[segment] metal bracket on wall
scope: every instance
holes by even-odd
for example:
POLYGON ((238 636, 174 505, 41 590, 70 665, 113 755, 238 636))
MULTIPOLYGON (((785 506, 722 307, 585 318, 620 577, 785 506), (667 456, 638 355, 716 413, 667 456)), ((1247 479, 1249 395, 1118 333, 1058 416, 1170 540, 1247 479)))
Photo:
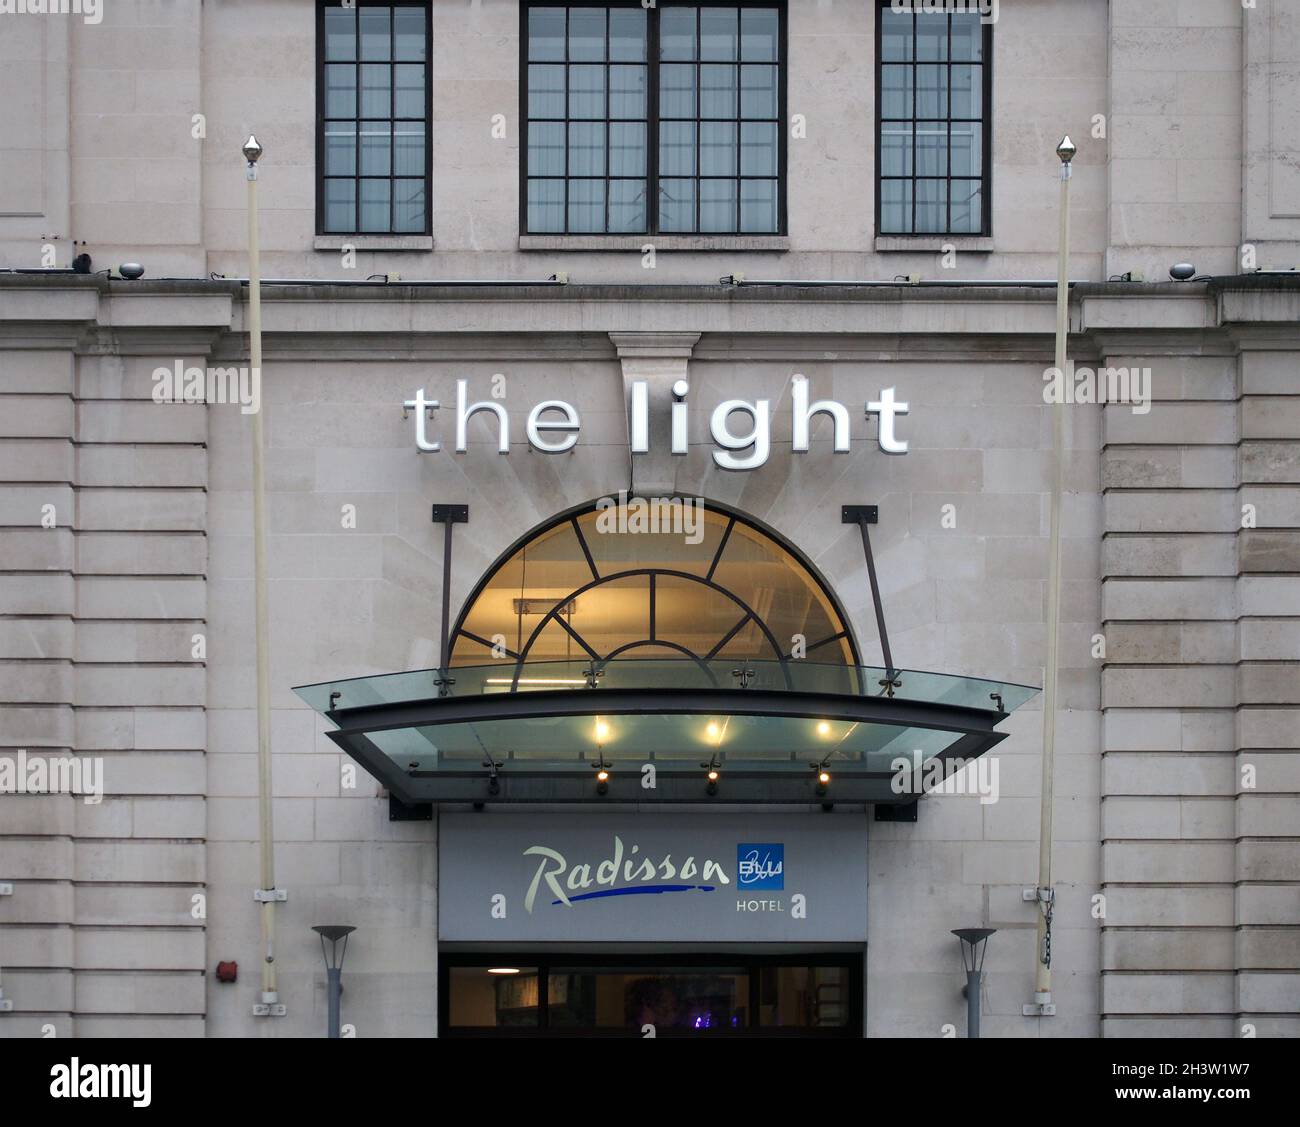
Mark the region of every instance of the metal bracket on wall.
POLYGON ((287 1016, 287 1005, 283 1003, 276 1003, 272 1004, 264 1003, 255 1003, 252 1009, 253 1016, 268 1017, 266 1016, 282 1017, 287 1016))
POLYGON ((14 895, 14 885, 10 882, 0 882, 0 896, 14 895))
POLYGON ((431 821, 433 816, 433 808, 431 803, 406 804, 390 793, 388 797, 389 811, 389 820, 398 822, 421 821, 431 821))
POLYGON ((918 819, 919 801, 914 801, 906 804, 892 804, 884 805, 878 804, 874 806, 874 821, 879 822, 910 822, 915 823, 918 819))
POLYGON ((253 893, 254 900, 258 902, 287 902, 287 890, 283 889, 255 889, 253 893))

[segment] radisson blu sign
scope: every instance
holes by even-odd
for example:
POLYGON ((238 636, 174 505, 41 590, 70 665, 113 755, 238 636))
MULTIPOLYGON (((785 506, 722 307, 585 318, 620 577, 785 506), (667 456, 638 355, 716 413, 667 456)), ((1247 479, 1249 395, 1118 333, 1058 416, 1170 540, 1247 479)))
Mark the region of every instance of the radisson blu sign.
POLYGON ((863 942, 866 937, 867 829, 863 813, 750 817, 737 815, 591 814, 580 818, 496 810, 470 814, 444 814, 439 821, 439 938, 444 941, 577 942, 863 942))

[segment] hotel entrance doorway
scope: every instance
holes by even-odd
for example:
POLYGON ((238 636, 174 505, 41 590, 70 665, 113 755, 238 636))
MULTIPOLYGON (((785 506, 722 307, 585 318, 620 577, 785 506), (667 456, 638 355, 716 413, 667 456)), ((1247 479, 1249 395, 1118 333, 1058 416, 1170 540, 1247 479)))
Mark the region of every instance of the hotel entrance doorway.
POLYGON ((662 954, 510 954, 442 954, 440 974, 440 1030, 442 1036, 777 1036, 860 1037, 862 1032, 862 953, 763 955, 729 953, 702 955, 662 954))

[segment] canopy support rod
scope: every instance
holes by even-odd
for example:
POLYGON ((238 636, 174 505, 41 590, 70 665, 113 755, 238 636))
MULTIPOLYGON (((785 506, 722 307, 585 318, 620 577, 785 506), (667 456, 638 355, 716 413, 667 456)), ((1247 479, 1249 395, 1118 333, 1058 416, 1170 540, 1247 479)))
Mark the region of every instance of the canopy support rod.
POLYGON ((842 523, 857 523, 860 530, 877 624, 881 645, 886 676, 887 694, 892 696, 896 670, 893 662, 871 544, 867 525, 878 522, 878 507, 873 505, 844 505, 842 509, 842 523))
POLYGON ((432 509, 432 521, 444 525, 442 591, 439 677, 436 683, 440 690, 440 695, 445 695, 447 687, 452 683, 448 678, 449 652, 450 642, 449 629, 453 528, 455 523, 468 522, 468 505, 433 504, 432 509))

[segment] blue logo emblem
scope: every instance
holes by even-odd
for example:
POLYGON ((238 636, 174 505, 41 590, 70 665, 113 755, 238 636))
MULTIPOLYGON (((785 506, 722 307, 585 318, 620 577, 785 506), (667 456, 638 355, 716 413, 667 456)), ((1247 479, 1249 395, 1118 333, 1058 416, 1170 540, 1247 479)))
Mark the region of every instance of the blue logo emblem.
POLYGON ((737 849, 738 889, 751 890, 783 890, 783 843, 739 843, 737 849))

